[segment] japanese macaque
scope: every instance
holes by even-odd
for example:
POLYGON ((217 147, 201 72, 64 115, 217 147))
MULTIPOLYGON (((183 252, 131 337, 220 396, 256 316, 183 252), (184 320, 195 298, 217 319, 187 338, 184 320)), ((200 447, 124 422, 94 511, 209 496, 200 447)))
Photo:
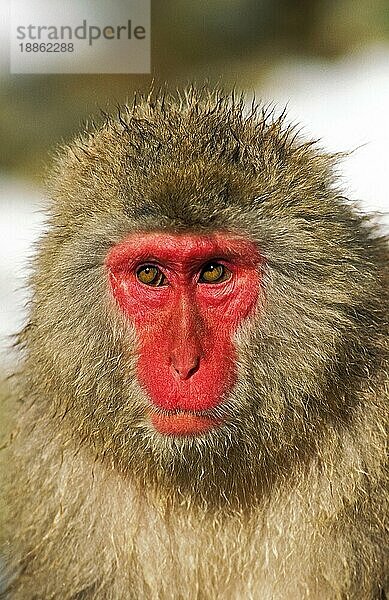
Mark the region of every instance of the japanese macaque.
POLYGON ((144 600, 319 600, 384 598, 388 572, 386 439, 388 391, 388 245, 373 223, 341 195, 335 172, 336 156, 326 154, 313 143, 304 142, 279 118, 219 92, 190 90, 181 96, 149 95, 60 151, 49 185, 50 204, 47 230, 41 239, 33 273, 30 320, 18 339, 24 359, 13 392, 21 409, 7 450, 7 481, 4 486, 8 518, 3 597, 15 600, 49 599, 144 600))

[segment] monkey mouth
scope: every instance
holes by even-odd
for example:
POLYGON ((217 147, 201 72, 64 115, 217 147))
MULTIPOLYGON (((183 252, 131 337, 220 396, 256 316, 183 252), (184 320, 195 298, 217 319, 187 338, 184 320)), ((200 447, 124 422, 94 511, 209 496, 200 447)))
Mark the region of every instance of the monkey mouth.
POLYGON ((206 433, 216 428, 221 425, 223 419, 207 414, 201 414, 191 411, 185 411, 181 410, 173 411, 163 411, 156 409, 149 410, 149 416, 151 423, 155 430, 164 435, 177 436, 194 436, 206 433))

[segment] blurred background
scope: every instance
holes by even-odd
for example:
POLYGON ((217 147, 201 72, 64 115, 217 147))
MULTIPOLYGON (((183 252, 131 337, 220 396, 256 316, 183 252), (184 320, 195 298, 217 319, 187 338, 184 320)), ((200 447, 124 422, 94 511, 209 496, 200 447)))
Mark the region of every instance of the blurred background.
POLYGON ((4 362, 10 359, 9 339, 24 320, 26 296, 24 283, 34 242, 42 229, 43 182, 50 155, 57 144, 71 139, 91 116, 99 119, 99 108, 115 110, 115 104, 131 99, 134 90, 147 90, 152 80, 180 87, 191 81, 217 83, 228 89, 233 86, 266 102, 273 101, 281 110, 287 104, 290 120, 301 123, 305 137, 319 139, 327 150, 356 150, 341 164, 345 193, 353 199, 360 201, 365 209, 380 212, 382 222, 388 224, 389 197, 386 188, 388 168, 389 118, 389 0, 177 0, 151 1, 151 73, 147 75, 9 75, 7 1, 1 0, 0 13, 0 302, 0 340, 4 362))

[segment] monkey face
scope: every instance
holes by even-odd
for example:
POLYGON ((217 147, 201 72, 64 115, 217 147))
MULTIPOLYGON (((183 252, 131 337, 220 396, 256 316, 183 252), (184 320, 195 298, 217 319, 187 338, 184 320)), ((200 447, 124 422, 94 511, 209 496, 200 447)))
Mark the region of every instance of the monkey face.
POLYGON ((187 435, 205 432, 221 424, 221 420, 206 413, 218 406, 236 382, 236 356, 232 336, 238 326, 253 310, 257 301, 260 279, 257 267, 261 259, 254 244, 227 234, 201 235, 169 235, 150 233, 134 235, 111 250, 106 260, 112 292, 120 308, 134 324, 138 336, 139 356, 137 367, 138 380, 151 400, 149 418, 154 428, 164 434, 187 435))

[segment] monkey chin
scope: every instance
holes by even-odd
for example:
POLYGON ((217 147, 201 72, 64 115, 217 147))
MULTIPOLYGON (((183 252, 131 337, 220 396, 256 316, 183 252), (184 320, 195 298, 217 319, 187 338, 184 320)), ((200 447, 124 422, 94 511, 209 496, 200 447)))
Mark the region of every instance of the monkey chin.
POLYGON ((149 412, 149 416, 151 423, 155 430, 164 435, 171 436, 197 436, 208 432, 216 428, 221 425, 223 419, 205 415, 199 415, 192 412, 183 411, 167 413, 153 410, 149 412))

